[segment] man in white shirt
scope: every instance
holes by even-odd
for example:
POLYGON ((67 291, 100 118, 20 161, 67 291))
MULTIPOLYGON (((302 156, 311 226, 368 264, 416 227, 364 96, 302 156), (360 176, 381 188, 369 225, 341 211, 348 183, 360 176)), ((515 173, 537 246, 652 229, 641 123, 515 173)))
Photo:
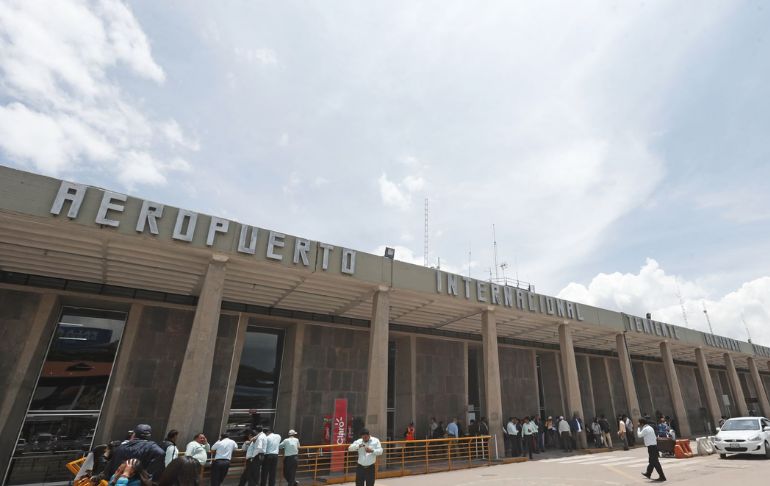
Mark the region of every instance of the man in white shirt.
POLYGON ((371 436, 368 429, 361 429, 361 438, 358 439, 349 446, 349 451, 358 451, 358 456, 356 474, 356 486, 374 486, 375 482, 376 463, 376 457, 382 455, 383 451, 380 441, 376 438, 371 436))
POLYGON ((275 486, 277 462, 281 439, 280 435, 272 432, 267 426, 263 430, 265 435, 264 446, 264 458, 262 463, 261 472, 260 486, 275 486))
POLYGON ((557 428, 561 439, 562 445, 564 452, 573 452, 572 443, 571 428, 569 422, 565 420, 563 416, 559 416, 557 428))
POLYGON ((210 448, 214 455, 211 468, 211 486, 220 486, 224 480, 229 469, 233 453, 238 447, 236 442, 229 438, 228 433, 223 433, 220 439, 210 448))
POLYGON ((531 421, 529 417, 525 417, 522 427, 523 442, 525 450, 522 452, 528 452, 529 456, 529 459, 533 459, 533 451, 536 447, 535 440, 535 434, 537 433, 537 429, 531 421))
POLYGON ((510 417, 505 429, 506 434, 505 438, 507 443, 506 444, 506 448, 509 456, 517 455, 519 454, 514 453, 514 442, 518 437, 518 430, 515 424, 514 425, 513 417, 510 417))
POLYGON ((185 455, 195 458, 203 467, 206 464, 210 447, 204 434, 200 433, 195 436, 194 440, 189 443, 186 448, 185 455))
POLYGON ((244 450, 246 460, 242 474, 239 480, 238 486, 255 486, 258 480, 258 476, 256 476, 254 471, 255 467, 258 463, 259 459, 256 452, 256 441, 257 433, 250 429, 247 433, 247 440, 243 442, 242 449, 244 450))
POLYGON ((297 486, 296 473, 298 463, 297 458, 300 445, 299 441, 296 437, 297 433, 293 429, 288 431, 288 437, 280 443, 279 448, 284 450, 284 465, 283 474, 288 486, 297 486))
POLYGON ((637 437, 643 440, 645 446, 647 447, 649 459, 647 471, 641 474, 650 480, 653 469, 657 471, 659 477, 653 481, 660 482, 664 482, 666 479, 659 461, 659 454, 657 446, 657 437, 655 431, 651 425, 649 416, 639 419, 639 428, 637 431, 637 437))

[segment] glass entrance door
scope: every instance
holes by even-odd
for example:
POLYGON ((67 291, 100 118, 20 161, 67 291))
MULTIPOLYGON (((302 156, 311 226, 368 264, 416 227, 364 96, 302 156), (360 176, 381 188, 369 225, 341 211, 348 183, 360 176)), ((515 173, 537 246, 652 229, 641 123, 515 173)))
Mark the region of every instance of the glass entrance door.
POLYGON ((92 447, 93 438, 126 319, 126 313, 101 310, 65 307, 54 332, 20 433, 5 483, 9 485, 57 483, 73 479, 63 465, 81 456, 92 447))

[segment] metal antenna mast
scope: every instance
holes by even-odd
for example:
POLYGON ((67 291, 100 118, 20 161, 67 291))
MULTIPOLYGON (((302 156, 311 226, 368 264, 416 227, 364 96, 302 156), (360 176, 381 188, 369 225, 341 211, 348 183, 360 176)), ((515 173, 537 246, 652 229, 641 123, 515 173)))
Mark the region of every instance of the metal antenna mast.
POLYGON ((427 267, 429 266, 429 199, 425 197, 424 206, 424 266, 427 267))
POLYGON ((743 323, 747 333, 748 339, 748 343, 752 344, 752 341, 749 329, 744 317, 743 313, 741 313, 741 319, 743 323))
POLYGON ((709 328, 710 332, 712 335, 714 334, 711 322, 709 317, 708 312, 705 305, 705 301, 702 301, 703 308, 703 312, 706 318, 709 328))
MULTIPOLYGON (((495 225, 493 223, 492 227, 493 231, 493 253, 495 273, 495 281, 499 280, 498 274, 497 251, 496 233, 495 229, 495 225)), ((490 280, 491 278, 491 271, 490 273, 490 280)))
POLYGON ((685 307, 678 280, 679 279, 675 278, 676 289, 676 293, 679 300, 681 310, 685 326, 689 329, 689 324, 685 307))

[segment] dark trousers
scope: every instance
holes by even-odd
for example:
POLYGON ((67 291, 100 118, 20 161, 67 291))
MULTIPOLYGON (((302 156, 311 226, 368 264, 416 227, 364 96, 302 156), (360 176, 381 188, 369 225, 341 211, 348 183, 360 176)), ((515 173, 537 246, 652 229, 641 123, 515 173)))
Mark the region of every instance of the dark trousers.
POLYGON ((356 470, 356 486, 374 486, 375 480, 375 465, 367 466, 366 467, 358 464, 356 470))
POLYGON ((570 432, 563 431, 561 434, 562 447, 565 452, 570 452, 573 450, 572 443, 572 437, 570 432))
POLYGON ((265 454, 263 460, 261 467, 261 471, 260 486, 275 486, 276 480, 276 471, 278 459, 278 454, 265 454))
POLYGON ((647 446, 648 451, 649 461, 648 466, 646 471, 646 475, 649 476, 652 474, 653 469, 657 472, 660 478, 665 478, 661 465, 659 461, 659 455, 657 445, 647 446))
POLYGON ((211 486, 220 486, 224 480, 226 476, 230 466, 230 461, 225 459, 214 460, 211 464, 211 472, 210 476, 211 486))
POLYGON ((297 457, 295 454, 290 456, 285 456, 284 460, 283 469, 283 474, 288 486, 296 486, 296 472, 298 464, 297 457))
POLYGON ((513 457, 519 457, 522 453, 522 440, 520 435, 516 435, 514 436, 510 436, 511 440, 511 449, 513 457))
POLYGON ((239 486, 244 486, 248 483, 248 486, 255 486, 259 483, 260 477, 260 471, 261 461, 259 456, 258 456, 246 461, 245 466, 243 472, 239 481, 239 486))
POLYGON ((526 455, 527 452, 531 460, 533 457, 533 451, 536 450, 536 437, 533 433, 532 435, 525 435, 523 438, 523 443, 524 447, 522 455, 526 455))

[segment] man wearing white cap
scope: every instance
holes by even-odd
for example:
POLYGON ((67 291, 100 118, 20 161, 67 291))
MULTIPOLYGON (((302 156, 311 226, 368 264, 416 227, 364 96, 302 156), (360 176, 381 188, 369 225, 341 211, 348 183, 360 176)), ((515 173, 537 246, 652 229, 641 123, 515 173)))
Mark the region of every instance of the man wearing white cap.
POLYGON ((284 450, 284 465, 283 472, 288 486, 295 486, 298 484, 296 480, 296 472, 298 464, 297 458, 300 445, 299 441, 296 437, 297 434, 295 430, 291 429, 288 433, 288 437, 280 443, 279 448, 284 450))

